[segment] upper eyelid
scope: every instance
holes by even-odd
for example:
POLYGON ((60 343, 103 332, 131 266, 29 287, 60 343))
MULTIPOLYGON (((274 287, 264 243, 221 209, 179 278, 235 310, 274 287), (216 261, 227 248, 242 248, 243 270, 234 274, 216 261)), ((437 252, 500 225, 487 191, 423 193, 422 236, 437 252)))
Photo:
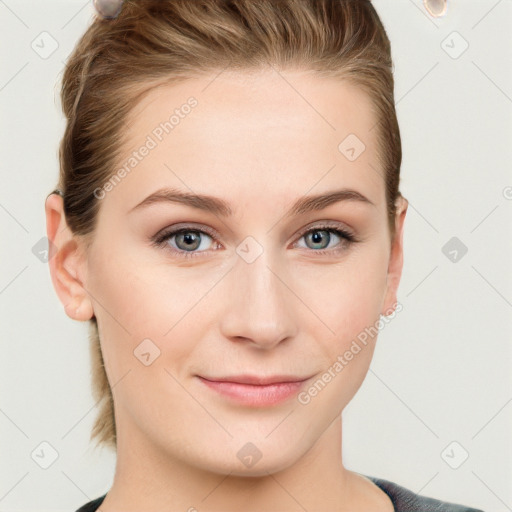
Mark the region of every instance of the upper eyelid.
MULTIPOLYGON (((197 225, 193 223, 179 223, 178 227, 172 226, 163 229, 160 234, 155 235, 155 238, 163 237, 168 238, 175 236, 179 233, 185 231, 196 231, 203 232, 216 241, 220 238, 220 234, 213 228, 202 225, 197 225), (184 224, 183 226, 179 226, 179 224, 184 224)), ((356 237, 352 229, 348 228, 342 223, 338 221, 323 221, 319 220, 300 229, 296 238, 299 239, 310 231, 317 229, 323 229, 343 231, 355 239, 356 237)), ((198 251, 201 252, 208 252, 206 251, 198 251)))
MULTIPOLYGON (((203 231, 212 236, 220 237, 220 233, 215 229, 204 225, 192 223, 178 223, 178 225, 169 226, 161 230, 162 233, 167 232, 172 233, 182 231, 203 231), (179 224, 185 224, 182 226, 179 224)), ((308 231, 314 229, 329 228, 343 230, 353 235, 353 229, 338 221, 325 221, 319 220, 300 229, 298 233, 303 234, 308 231)))
POLYGON ((299 230, 301 237, 305 233, 311 230, 318 229, 329 229, 345 231, 348 233, 353 234, 353 230, 347 227, 342 223, 334 221, 316 221, 316 224, 309 225, 299 230))

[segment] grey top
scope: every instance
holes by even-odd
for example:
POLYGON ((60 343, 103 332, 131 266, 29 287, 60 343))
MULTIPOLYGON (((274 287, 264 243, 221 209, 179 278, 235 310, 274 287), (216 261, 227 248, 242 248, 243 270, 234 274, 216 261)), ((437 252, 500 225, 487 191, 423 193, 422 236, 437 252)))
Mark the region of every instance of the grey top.
POLYGON ((407 489, 387 480, 364 475, 373 482, 390 497, 396 512, 485 512, 480 509, 477 509, 462 505, 443 501, 428 497, 418 495, 407 489))
MULTIPOLYGON (((363 475, 374 483, 389 496, 393 504, 395 512, 484 512, 484 511, 458 504, 450 503, 432 498, 418 495, 409 490, 389 481, 371 476, 363 475)), ((75 512, 96 512, 107 494, 89 502, 81 507, 75 512)))

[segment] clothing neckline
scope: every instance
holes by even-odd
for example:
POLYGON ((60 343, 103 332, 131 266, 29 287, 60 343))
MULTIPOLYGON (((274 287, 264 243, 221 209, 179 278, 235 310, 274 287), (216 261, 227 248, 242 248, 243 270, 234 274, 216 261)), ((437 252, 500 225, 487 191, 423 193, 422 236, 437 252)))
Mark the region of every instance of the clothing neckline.
MULTIPOLYGON (((361 476, 365 478, 375 485, 390 498, 393 508, 394 512, 398 511, 397 507, 397 503, 393 494, 389 492, 389 488, 385 485, 387 482, 379 478, 358 473, 361 476)), ((95 512, 102 504, 106 497, 107 493, 88 503, 75 512, 95 512)))
POLYGON ((375 485, 383 492, 388 496, 392 504, 394 512, 397 512, 397 502, 396 502, 394 494, 388 492, 388 488, 384 485, 383 486, 384 481, 383 480, 376 477, 365 475, 358 473, 361 476, 365 478, 371 482, 375 485))
MULTIPOLYGON (((356 473, 374 484, 390 498, 394 512, 422 512, 427 510, 449 512, 484 512, 480 509, 472 508, 464 505, 438 500, 434 498, 419 495, 408 489, 394 482, 382 478, 356 473)), ((75 512, 97 512, 106 497, 108 493, 105 494, 94 500, 87 503, 75 512)))

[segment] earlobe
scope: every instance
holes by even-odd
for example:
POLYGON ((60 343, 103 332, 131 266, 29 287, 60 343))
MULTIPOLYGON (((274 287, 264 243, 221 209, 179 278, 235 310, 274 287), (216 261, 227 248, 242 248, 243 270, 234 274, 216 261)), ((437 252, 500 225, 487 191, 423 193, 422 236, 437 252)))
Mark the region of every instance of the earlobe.
POLYGON ((86 321, 94 316, 93 307, 83 281, 85 260, 82 241, 74 235, 67 225, 63 208, 63 198, 57 194, 50 194, 45 202, 47 237, 49 241, 50 251, 48 262, 53 285, 66 313, 70 318, 81 321, 86 321))
POLYGON ((406 215, 408 208, 408 201, 401 195, 397 201, 397 207, 395 220, 396 232, 391 247, 387 278, 387 284, 384 303, 381 315, 388 316, 393 313, 397 305, 397 291, 401 278, 403 266, 403 244, 404 224, 406 215))

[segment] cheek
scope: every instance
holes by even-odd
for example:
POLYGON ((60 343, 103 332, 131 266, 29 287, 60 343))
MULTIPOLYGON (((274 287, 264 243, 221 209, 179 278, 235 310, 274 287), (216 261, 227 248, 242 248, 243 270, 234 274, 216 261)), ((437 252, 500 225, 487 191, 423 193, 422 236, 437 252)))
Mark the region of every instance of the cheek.
POLYGON ((159 261, 155 261, 152 253, 153 249, 133 247, 134 241, 110 240, 103 243, 104 248, 99 250, 91 259, 88 273, 90 277, 88 284, 94 298, 98 299, 94 306, 104 318, 106 324, 114 324, 115 329, 122 333, 123 338, 131 338, 133 342, 154 335, 161 337, 170 330, 191 310, 200 297, 207 292, 209 279, 191 277, 192 270, 180 268, 161 257, 159 261), (123 251, 110 250, 117 246, 123 247, 123 251))
MULTIPOLYGON (((215 298, 207 295, 225 271, 219 270, 205 275, 204 271, 192 268, 180 268, 168 263, 156 263, 139 256, 126 257, 103 250, 103 254, 109 254, 108 258, 91 259, 88 287, 97 301, 93 301, 98 320, 105 364, 110 383, 114 384, 129 372, 126 387, 133 387, 129 395, 130 401, 139 400, 138 393, 147 392, 168 385, 169 375, 166 368, 180 380, 182 376, 175 373, 187 370, 187 362, 209 326, 210 319, 204 309, 215 298), (172 369, 168 364, 172 360, 172 369)), ((116 246, 110 242, 108 246, 116 246)))
MULTIPOLYGON (((365 378, 372 358, 378 333, 380 314, 386 287, 386 278, 387 262, 385 248, 375 246, 374 250, 365 249, 353 254, 353 258, 348 259, 338 266, 319 267, 316 275, 310 272, 307 279, 308 287, 302 289, 303 296, 307 297, 307 304, 316 315, 308 315, 307 324, 302 326, 311 333, 324 361, 323 370, 319 377, 324 379, 311 391, 312 395, 322 395, 321 401, 326 401, 341 409, 349 402, 365 378)), ((303 277, 302 282, 306 284, 303 277)))
POLYGON ((309 327, 305 326, 312 332, 312 324, 317 323, 318 340, 329 340, 326 350, 331 356, 345 350, 353 338, 378 321, 386 291, 387 261, 385 248, 375 244, 356 249, 345 259, 338 264, 311 266, 307 269, 299 270, 293 279, 297 286, 297 295, 303 299, 313 314, 307 315, 309 327))

